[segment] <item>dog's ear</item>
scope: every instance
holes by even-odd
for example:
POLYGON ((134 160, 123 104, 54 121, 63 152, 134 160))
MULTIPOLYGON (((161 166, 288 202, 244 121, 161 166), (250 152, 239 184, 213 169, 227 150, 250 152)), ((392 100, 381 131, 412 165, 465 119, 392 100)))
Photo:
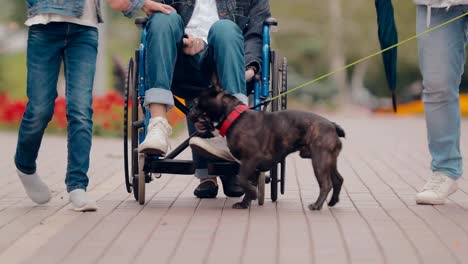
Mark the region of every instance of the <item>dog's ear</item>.
POLYGON ((223 93, 223 91, 219 86, 214 85, 210 86, 210 87, 208 91, 208 96, 212 98, 218 97, 219 95, 223 93))
POLYGON ((212 91, 217 92, 215 93, 220 93, 222 90, 220 82, 217 74, 215 73, 214 72, 212 76, 212 80, 211 84, 212 83, 211 87, 212 91))

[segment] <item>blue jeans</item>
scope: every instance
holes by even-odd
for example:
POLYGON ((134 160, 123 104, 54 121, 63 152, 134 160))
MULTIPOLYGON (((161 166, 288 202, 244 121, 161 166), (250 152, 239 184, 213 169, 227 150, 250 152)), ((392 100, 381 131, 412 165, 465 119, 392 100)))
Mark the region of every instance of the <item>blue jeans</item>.
POLYGON ((244 40, 241 30, 234 22, 227 20, 220 20, 213 24, 208 35, 208 43, 203 51, 193 56, 185 55, 182 50, 182 40, 184 32, 184 24, 181 17, 176 12, 170 14, 156 13, 151 17, 148 26, 146 59, 145 106, 153 103, 166 104, 170 109, 174 105, 172 92, 183 97, 195 96, 199 91, 183 91, 177 90, 177 84, 189 84, 203 88, 207 88, 211 81, 212 74, 215 70, 219 77, 223 89, 247 103, 245 77, 244 46, 244 40))
MULTIPOLYGON (((455 180, 462 175, 462 159, 460 151, 460 119, 459 88, 465 64, 465 45, 467 41, 468 19, 465 17, 423 36, 418 39, 419 60, 421 72, 423 77, 423 98, 427 128, 429 147, 432 158, 431 166, 433 171, 442 172, 455 180)), ((433 8, 431 18, 431 28, 468 11, 468 4, 459 6, 453 6, 447 11, 443 8, 433 8)), ((427 29, 426 21, 427 15, 427 6, 417 6, 417 34, 427 29)))
POLYGON ((36 161, 45 129, 53 116, 55 101, 57 97, 57 82, 61 64, 63 60, 66 83, 66 112, 68 123, 68 162, 65 183, 69 192, 75 189, 86 189, 88 185, 87 171, 88 173, 92 133, 92 92, 98 43, 98 33, 96 28, 69 23, 50 23, 46 25, 35 25, 30 27, 28 37, 27 62, 27 90, 28 102, 19 131, 15 160, 16 167, 24 173, 31 174, 36 172, 36 161))
MULTIPOLYGON (((158 12, 152 16, 148 25, 146 59, 145 106, 153 103, 166 104, 169 110, 174 105, 173 94, 189 99, 197 96, 201 89, 205 89, 210 85, 213 72, 217 72, 222 88, 232 94, 247 104, 245 73, 244 46, 244 38, 240 29, 235 23, 229 20, 220 20, 213 24, 209 31, 208 38, 208 43, 203 51, 193 56, 185 55, 182 50, 182 40, 184 33, 184 23, 179 14, 173 12, 169 16, 158 12), (180 88, 184 84, 190 84, 189 90, 180 88)), ((199 178, 210 178, 207 172, 207 164, 204 158, 194 153, 192 158, 197 165, 195 176, 199 178)), ((188 127, 190 135, 196 130, 189 121, 188 127)))

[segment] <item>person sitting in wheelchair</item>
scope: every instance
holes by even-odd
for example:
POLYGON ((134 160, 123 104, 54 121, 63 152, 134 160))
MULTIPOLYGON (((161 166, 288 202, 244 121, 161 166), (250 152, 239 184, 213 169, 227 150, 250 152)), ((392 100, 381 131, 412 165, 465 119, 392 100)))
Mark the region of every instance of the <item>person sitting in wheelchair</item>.
MULTIPOLYGON (((205 89, 210 86, 213 74, 216 73, 222 88, 235 96, 247 105, 248 103, 246 83, 253 79, 254 75, 260 71, 261 59, 263 21, 270 16, 269 0, 199 0, 165 1, 168 5, 147 0, 126 0, 131 6, 123 12, 130 17, 140 9, 150 15, 147 27, 148 32, 145 62, 146 66, 145 100, 144 105, 152 113, 146 138, 139 146, 139 152, 164 155, 168 150, 168 137, 171 133, 171 128, 166 118, 166 112, 174 106, 173 92, 187 99, 195 97, 201 90, 190 88, 180 91, 186 82, 192 87, 201 87, 205 89)), ((200 179, 200 185, 194 190, 194 195, 200 198, 215 198, 218 192, 217 177, 208 174, 206 158, 192 151, 194 161, 197 165, 195 176, 200 179)), ((211 138, 191 138, 190 147, 200 149, 205 153, 223 160, 234 160, 229 152, 225 138, 219 136, 211 138)), ((228 196, 238 197, 244 194, 234 177, 222 177, 224 193, 228 196)), ((189 121, 189 133, 191 134, 196 130, 189 121)))

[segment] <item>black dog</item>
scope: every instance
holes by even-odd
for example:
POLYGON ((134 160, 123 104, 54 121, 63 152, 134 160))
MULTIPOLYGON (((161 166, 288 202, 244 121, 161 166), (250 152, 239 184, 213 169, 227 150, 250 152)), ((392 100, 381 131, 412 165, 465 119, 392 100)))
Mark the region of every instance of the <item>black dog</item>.
POLYGON ((306 112, 290 110, 275 112, 269 112, 250 110, 233 96, 225 93, 215 86, 205 92, 198 98, 194 100, 189 116, 190 120, 195 123, 198 130, 213 130, 213 124, 222 124, 220 131, 226 133, 228 146, 233 156, 240 161, 239 181, 245 192, 243 200, 233 205, 233 208, 243 209, 249 207, 252 200, 257 198, 256 186, 258 181, 258 171, 266 171, 279 162, 292 152, 299 151, 302 158, 311 158, 315 174, 320 187, 320 195, 314 204, 309 205, 310 210, 321 210, 329 192, 333 187, 333 193, 328 205, 333 207, 339 200, 339 195, 343 182, 343 178, 337 170, 337 158, 342 147, 339 137, 344 137, 345 133, 341 127, 316 114, 306 112))

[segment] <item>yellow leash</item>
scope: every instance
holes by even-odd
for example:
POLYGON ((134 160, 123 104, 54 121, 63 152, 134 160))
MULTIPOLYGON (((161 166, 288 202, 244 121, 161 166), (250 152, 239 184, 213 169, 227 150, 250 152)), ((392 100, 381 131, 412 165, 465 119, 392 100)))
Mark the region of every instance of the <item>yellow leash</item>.
POLYGON ((395 48, 412 40, 416 39, 421 36, 429 33, 435 30, 451 23, 468 15, 468 13, 464 13, 464 14, 449 20, 443 23, 428 29, 414 36, 404 40, 398 43, 379 51, 351 63, 336 70, 328 73, 310 81, 288 90, 286 92, 278 94, 278 95, 271 98, 267 101, 269 102, 289 93, 314 83, 330 76, 340 71, 344 70, 357 64, 364 61, 381 54, 391 49, 395 48))

